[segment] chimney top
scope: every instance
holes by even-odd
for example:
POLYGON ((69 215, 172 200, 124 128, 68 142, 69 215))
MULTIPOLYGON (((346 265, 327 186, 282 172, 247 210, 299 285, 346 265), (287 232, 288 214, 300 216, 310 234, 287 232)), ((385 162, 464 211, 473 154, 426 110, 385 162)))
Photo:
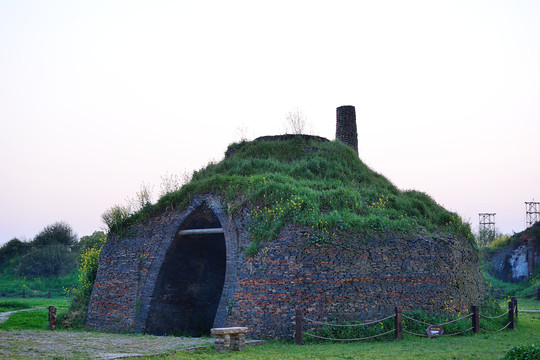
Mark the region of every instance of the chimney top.
POLYGON ((355 107, 350 105, 344 105, 346 106, 341 106, 336 109, 336 140, 338 140, 350 147, 358 154, 358 140, 356 120, 355 107))

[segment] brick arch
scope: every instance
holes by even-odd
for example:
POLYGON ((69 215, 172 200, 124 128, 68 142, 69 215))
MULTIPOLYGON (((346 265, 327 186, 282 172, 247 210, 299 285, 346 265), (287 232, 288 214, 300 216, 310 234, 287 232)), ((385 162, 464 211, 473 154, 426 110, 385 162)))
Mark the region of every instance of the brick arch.
MULTIPOLYGON (((171 266, 178 251, 189 249, 197 242, 197 236, 187 236, 187 242, 181 240, 186 240, 186 236, 179 236, 180 231, 201 227, 219 227, 223 228, 223 234, 215 234, 210 236, 211 240, 224 243, 221 246, 224 254, 223 265, 224 266, 222 288, 215 312, 211 315, 206 316, 203 332, 209 331, 209 322, 211 327, 221 327, 225 325, 227 314, 227 305, 231 302, 235 288, 238 256, 236 252, 238 240, 234 224, 230 217, 224 212, 223 207, 219 199, 208 195, 195 198, 192 202, 176 219, 155 253, 149 269, 147 278, 139 296, 141 307, 136 320, 138 331, 160 334, 171 334, 178 333, 175 329, 166 326, 159 328, 160 319, 156 319, 155 311, 158 307, 159 297, 165 295, 158 287, 170 286, 171 281, 166 279, 167 267, 180 271, 181 267, 171 266), (197 220, 200 214, 204 217, 211 217, 211 223, 206 225, 197 220), (214 320, 208 320, 207 316, 212 316, 214 320)), ((194 330, 195 326, 190 325, 188 331, 179 331, 195 335, 201 335, 194 330)), ((173 306, 171 316, 183 316, 173 306)), ((205 306, 205 302, 201 301, 190 306, 205 306)), ((206 261, 212 261, 212 258, 206 258, 206 261)), ((211 300, 211 306, 216 306, 211 300)), ((166 315, 166 309, 161 315, 166 315)), ((169 295, 174 296, 174 291, 169 295)))

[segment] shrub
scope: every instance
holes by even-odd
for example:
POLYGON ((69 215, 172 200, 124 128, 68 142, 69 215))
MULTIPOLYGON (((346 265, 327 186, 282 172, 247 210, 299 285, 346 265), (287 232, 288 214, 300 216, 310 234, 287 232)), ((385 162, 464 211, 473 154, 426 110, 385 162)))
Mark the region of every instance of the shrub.
MULTIPOLYGON (((394 317, 386 320, 367 325, 351 326, 334 326, 330 325, 312 326, 307 322, 309 329, 307 333, 311 333, 317 336, 324 337, 330 339, 359 339, 377 336, 366 340, 373 341, 388 341, 394 337, 394 333, 393 331, 386 335, 378 336, 377 335, 383 334, 393 329, 394 327, 394 317)), ((349 325, 362 324, 359 322, 339 322, 335 320, 328 322, 338 325, 349 325)), ((306 342, 313 342, 315 343, 327 341, 306 335, 305 338, 306 342)))
MULTIPOLYGON (((433 325, 437 325, 444 324, 470 314, 468 311, 465 313, 457 313, 431 314, 424 311, 416 310, 418 311, 405 312, 404 315, 417 321, 409 320, 411 319, 404 318, 403 323, 403 329, 417 334, 426 335, 427 325, 417 322, 418 321, 433 325)), ((444 335, 448 335, 462 333, 467 334, 467 330, 471 327, 471 321, 470 317, 465 319, 456 321, 449 324, 443 325, 444 335)))
POLYGON ((533 345, 518 345, 513 347, 504 355, 503 360, 540 360, 540 347, 533 345))
POLYGON ((17 272, 19 276, 36 277, 57 277, 66 275, 71 272, 76 268, 76 254, 64 245, 47 245, 36 247, 32 247, 28 253, 20 258, 17 272))
POLYGON ((131 210, 125 206, 116 205, 106 211, 102 216, 102 221, 106 224, 108 232, 116 232, 121 230, 124 225, 126 221, 131 215, 131 210))
POLYGON ((13 239, 4 244, 0 248, 0 271, 7 269, 13 262, 17 262, 19 257, 27 253, 29 248, 29 243, 23 242, 16 238, 13 239))
POLYGON ((102 248, 106 241, 106 236, 102 235, 101 237, 93 246, 83 249, 79 261, 80 265, 78 271, 77 285, 72 290, 73 299, 69 311, 62 317, 61 321, 62 327, 70 327, 81 328, 86 317, 87 308, 90 298, 97 272, 98 261, 102 248))
POLYGON ((63 222, 59 222, 46 226, 29 244, 30 250, 20 258, 17 272, 19 276, 38 277, 64 276, 76 268, 76 252, 74 250, 77 243, 77 236, 69 225, 63 222))

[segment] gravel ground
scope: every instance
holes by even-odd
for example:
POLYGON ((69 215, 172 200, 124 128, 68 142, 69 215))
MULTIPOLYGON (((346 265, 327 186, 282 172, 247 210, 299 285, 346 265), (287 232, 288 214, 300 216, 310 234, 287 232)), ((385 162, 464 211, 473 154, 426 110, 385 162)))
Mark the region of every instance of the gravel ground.
POLYGON ((0 331, 0 359, 29 359, 33 358, 52 359, 114 359, 147 355, 156 355, 174 352, 194 347, 209 345, 214 341, 209 338, 196 338, 162 337, 146 335, 127 335, 86 332, 13 330, 11 331, 0 331))

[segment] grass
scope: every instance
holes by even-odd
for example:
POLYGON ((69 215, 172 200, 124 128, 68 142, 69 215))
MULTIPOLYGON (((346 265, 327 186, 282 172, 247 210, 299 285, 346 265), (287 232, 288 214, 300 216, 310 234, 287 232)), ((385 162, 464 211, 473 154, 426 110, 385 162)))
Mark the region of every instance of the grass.
POLYGON ((524 297, 529 296, 534 293, 533 297, 536 297, 537 290, 540 286, 540 266, 526 279, 518 283, 511 283, 502 281, 496 278, 490 274, 486 271, 483 272, 486 283, 490 287, 496 289, 503 296, 513 296, 524 297))
POLYGON ((535 299, 528 299, 518 298, 518 309, 535 310, 540 310, 540 301, 535 299))
POLYGON ((68 309, 71 299, 63 297, 55 297, 51 298, 0 298, 0 312, 27 309, 34 309, 11 314, 8 320, 0 324, 0 330, 42 330, 48 328, 48 306, 55 306, 57 309, 57 316, 68 309))
POLYGON ((259 243, 276 237, 287 223, 310 228, 309 241, 316 244, 337 240, 343 232, 352 233, 415 232, 421 231, 452 233, 474 242, 469 225, 463 222, 457 214, 447 211, 427 195, 417 191, 400 191, 384 177, 368 168, 351 149, 337 141, 331 142, 313 138, 295 137, 288 140, 277 141, 259 140, 229 145, 225 159, 218 163, 213 163, 194 173, 192 181, 177 191, 165 195, 155 204, 149 204, 130 216, 118 216, 118 221, 110 224, 110 232, 120 234, 127 231, 130 225, 164 211, 185 207, 195 195, 212 193, 221 196, 227 203, 228 211, 233 212, 247 208, 252 221, 249 229, 254 243, 251 251, 257 248, 259 243))
MULTIPOLYGON (((217 353, 211 348, 190 352, 180 352, 167 356, 159 357, 159 359, 290 359, 400 359, 498 359, 514 345, 525 345, 540 344, 540 314, 530 314, 520 313, 517 328, 513 330, 484 334, 476 334, 467 336, 447 337, 431 339, 412 337, 406 334, 403 340, 396 341, 380 342, 329 343, 298 346, 287 342, 271 341, 262 346, 248 346, 244 352, 217 353)), ((540 310, 540 302, 536 302, 535 308, 540 310)), ((157 359, 157 357, 147 357, 144 359, 157 359)))
POLYGON ((31 306, 30 305, 25 303, 18 300, 0 300, 0 312, 5 312, 18 310, 31 308, 31 306))
POLYGON ((51 296, 57 297, 65 295, 66 291, 74 286, 77 280, 77 273, 75 271, 70 274, 65 276, 59 277, 33 278, 20 277, 12 274, 4 274, 0 275, 0 296, 13 295, 20 296, 24 293, 28 296, 34 297, 39 296, 43 297, 48 295, 49 289, 51 292, 51 296))

